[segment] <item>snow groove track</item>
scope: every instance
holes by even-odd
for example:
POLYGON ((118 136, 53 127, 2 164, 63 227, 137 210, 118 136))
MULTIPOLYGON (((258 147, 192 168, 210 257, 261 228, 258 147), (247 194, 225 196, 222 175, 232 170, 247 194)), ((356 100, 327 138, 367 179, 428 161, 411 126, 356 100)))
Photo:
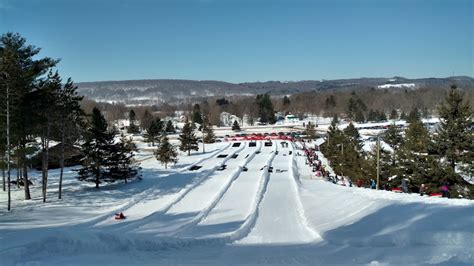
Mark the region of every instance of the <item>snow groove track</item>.
POLYGON ((225 146, 225 147, 216 151, 212 153, 208 156, 197 161, 188 166, 184 167, 178 171, 181 172, 189 170, 192 167, 196 165, 202 164, 204 162, 208 160, 216 157, 217 155, 226 150, 230 147, 231 147, 231 143, 227 143, 229 144, 225 146))
POLYGON ((248 171, 244 171, 240 172, 238 177, 230 185, 218 202, 216 202, 199 223, 194 230, 188 230, 185 236, 192 237, 220 237, 228 235, 239 228, 245 221, 252 210, 252 205, 256 201, 260 180, 264 177, 259 177, 265 162, 265 156, 269 155, 272 147, 264 147, 262 150, 262 143, 258 142, 258 147, 254 147, 254 152, 249 157, 246 164, 248 171))
POLYGON ((236 243, 241 244, 274 243, 304 243, 311 242, 317 239, 318 235, 301 221, 301 212, 298 207, 299 196, 294 175, 290 170, 294 165, 293 160, 294 152, 291 156, 289 153, 294 148, 282 148, 275 157, 272 164, 274 170, 270 175, 266 192, 258 210, 258 217, 254 226, 246 237, 236 243))
POLYGON ((295 147, 293 144, 292 147, 291 166, 289 170, 290 176, 293 177, 293 182, 291 182, 292 186, 291 187, 296 196, 296 201, 297 205, 296 205, 300 220, 310 234, 313 239, 313 241, 322 239, 320 235, 316 231, 312 229, 310 223, 307 218, 305 212, 304 207, 301 200, 300 191, 301 180, 299 174, 296 155, 295 152, 295 147))
POLYGON ((229 240, 233 241, 237 241, 244 238, 250 234, 251 230, 255 225, 259 214, 259 208, 266 192, 269 180, 269 173, 268 168, 271 166, 276 154, 277 150, 277 144, 273 141, 273 149, 270 156, 267 161, 264 168, 261 174, 260 181, 254 202, 252 205, 252 209, 249 215, 239 229, 234 232, 229 236, 229 240))
POLYGON ((236 159, 232 158, 234 154, 237 154, 246 148, 246 144, 232 150, 220 165, 215 167, 212 172, 208 175, 200 182, 187 191, 187 193, 183 194, 167 207, 161 210, 159 215, 152 216, 153 219, 148 219, 146 223, 141 223, 141 226, 135 229, 135 232, 154 233, 166 236, 174 235, 180 230, 200 217, 207 207, 211 205, 219 196, 220 191, 225 188, 227 183, 231 181, 232 175, 228 172, 239 166, 241 161, 245 159, 245 153, 241 153, 236 159), (220 171, 216 171, 219 166, 227 164, 227 169, 220 171))
POLYGON ((186 195, 191 190, 198 185, 216 170, 219 166, 226 161, 215 157, 219 154, 226 151, 231 146, 230 142, 228 145, 211 153, 211 155, 205 157, 193 163, 189 166, 184 167, 174 174, 168 175, 165 177, 170 178, 175 175, 179 175, 185 171, 189 171, 190 167, 206 162, 206 165, 197 172, 200 176, 192 184, 185 187, 175 193, 170 193, 163 195, 155 195, 153 199, 146 201, 147 198, 153 197, 152 192, 157 190, 157 188, 153 186, 149 188, 137 195, 126 205, 117 207, 114 211, 94 220, 96 225, 107 225, 111 224, 116 225, 116 221, 111 220, 110 217, 120 209, 128 216, 127 219, 122 221, 122 224, 127 223, 127 224, 134 221, 145 218, 157 211, 166 211, 174 203, 186 195))
MULTIPOLYGON (((228 195, 228 191, 231 186, 233 186, 236 181, 240 179, 240 176, 242 172, 243 167, 246 167, 255 157, 258 151, 260 151, 261 143, 260 143, 259 147, 254 149, 243 162, 241 162, 239 166, 234 170, 230 176, 230 179, 223 189, 222 188, 218 195, 210 205, 197 216, 193 220, 193 221, 183 227, 180 233, 176 235, 183 236, 189 236, 190 232, 202 231, 200 229, 196 230, 195 226, 207 218, 210 212, 214 210, 216 206, 220 203, 225 195, 228 195)), ((244 142, 243 145, 248 145, 248 143, 244 142)), ((235 198, 232 200, 235 201, 235 198)))

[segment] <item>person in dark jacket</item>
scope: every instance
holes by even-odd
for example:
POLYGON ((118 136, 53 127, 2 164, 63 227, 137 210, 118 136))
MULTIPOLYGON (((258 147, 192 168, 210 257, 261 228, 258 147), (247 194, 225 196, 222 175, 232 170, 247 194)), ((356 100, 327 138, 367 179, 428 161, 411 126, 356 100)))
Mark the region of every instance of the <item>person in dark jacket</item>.
POLYGON ((444 197, 449 198, 450 196, 449 188, 447 183, 446 183, 440 187, 440 189, 442 193, 442 197, 444 197))
POLYGON ((376 183, 374 179, 370 179, 370 185, 371 189, 376 189, 376 183))
POLYGON ((403 178, 401 184, 402 191, 405 193, 408 193, 408 180, 405 178, 403 178))

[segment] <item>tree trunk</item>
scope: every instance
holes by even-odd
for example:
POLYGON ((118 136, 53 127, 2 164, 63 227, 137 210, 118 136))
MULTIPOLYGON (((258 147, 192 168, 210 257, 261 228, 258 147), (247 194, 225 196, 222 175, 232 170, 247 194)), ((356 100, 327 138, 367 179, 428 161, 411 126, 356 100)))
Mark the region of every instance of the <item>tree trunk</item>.
POLYGON ((20 161, 20 157, 17 157, 17 173, 16 178, 17 184, 17 188, 20 188, 20 182, 21 172, 20 161))
MULTIPOLYGON (((10 211, 11 209, 11 194, 10 173, 10 156, 11 152, 10 141, 10 120, 9 99, 9 83, 7 80, 6 87, 6 128, 7 148, 7 191, 8 197, 7 210, 10 211)), ((7 77, 8 79, 8 74, 7 77)))
POLYGON ((25 194, 25 200, 30 200, 31 198, 31 196, 29 186, 28 174, 27 167, 26 159, 26 155, 24 155, 23 166, 23 178, 25 194))
POLYGON ((44 179, 43 180, 43 203, 45 203, 46 202, 47 194, 48 171, 49 159, 49 146, 50 126, 50 122, 48 118, 47 125, 47 129, 45 143, 45 152, 43 170, 44 174, 43 175, 44 179))
POLYGON ((65 126, 64 121, 63 121, 61 133, 61 144, 60 163, 60 171, 59 182, 58 195, 58 199, 62 199, 62 185, 64 166, 64 150, 65 132, 65 126))
POLYGON ((2 187, 3 191, 6 191, 6 175, 5 168, 3 163, 4 163, 5 158, 2 155, 1 163, 2 161, 2 187))
POLYGON ((99 188, 99 184, 100 180, 99 179, 100 175, 99 171, 96 170, 95 173, 96 180, 95 181, 96 186, 94 187, 99 188))
POLYGON ((45 194, 46 176, 46 171, 48 170, 45 170, 46 152, 46 140, 43 136, 41 141, 42 145, 42 162, 41 166, 42 172, 42 192, 43 202, 45 202, 45 194))
POLYGON ((127 175, 124 176, 125 184, 127 184, 127 175))

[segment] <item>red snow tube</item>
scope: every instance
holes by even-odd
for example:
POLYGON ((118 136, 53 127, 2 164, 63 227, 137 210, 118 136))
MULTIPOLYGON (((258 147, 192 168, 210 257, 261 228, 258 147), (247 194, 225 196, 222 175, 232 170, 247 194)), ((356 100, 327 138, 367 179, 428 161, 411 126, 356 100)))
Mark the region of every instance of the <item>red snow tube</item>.
POLYGON ((433 197, 442 197, 442 193, 432 193, 428 196, 433 197))
POLYGON ((126 217, 122 212, 117 214, 115 214, 115 220, 122 220, 126 218, 126 217))
POLYGON ((402 193, 402 189, 400 188, 392 188, 392 192, 401 193, 402 193))

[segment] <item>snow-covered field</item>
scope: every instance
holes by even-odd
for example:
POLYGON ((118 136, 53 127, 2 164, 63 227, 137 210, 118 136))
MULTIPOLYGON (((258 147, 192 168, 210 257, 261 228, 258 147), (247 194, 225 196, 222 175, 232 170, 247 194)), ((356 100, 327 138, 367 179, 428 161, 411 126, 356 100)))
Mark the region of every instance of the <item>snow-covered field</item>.
MULTIPOLYGON (((372 265, 411 265, 415 264, 474 265, 474 202, 468 200, 421 197, 415 194, 400 194, 384 191, 339 186, 314 178, 303 157, 299 144, 285 146, 274 140, 272 147, 260 142, 252 148, 245 141, 237 148, 226 142, 206 145, 206 153, 196 152, 190 156, 181 155, 178 163, 167 170, 153 158, 151 149, 141 143, 138 159, 142 161, 143 180, 126 184, 111 184, 96 190, 92 185, 77 182, 73 169, 67 169, 63 201, 56 200, 58 170, 51 171, 48 204, 40 203, 40 183, 32 187, 34 201, 22 202, 22 191, 14 190, 13 211, 9 213, 2 207, 0 211, 0 265, 153 265, 186 264, 219 265, 245 264, 372 265), (124 212, 128 219, 118 221, 113 219, 115 212, 124 212), (203 166, 198 170, 188 170, 193 165, 203 166)), ((0 192, 0 206, 6 205, 6 193, 0 192)))

